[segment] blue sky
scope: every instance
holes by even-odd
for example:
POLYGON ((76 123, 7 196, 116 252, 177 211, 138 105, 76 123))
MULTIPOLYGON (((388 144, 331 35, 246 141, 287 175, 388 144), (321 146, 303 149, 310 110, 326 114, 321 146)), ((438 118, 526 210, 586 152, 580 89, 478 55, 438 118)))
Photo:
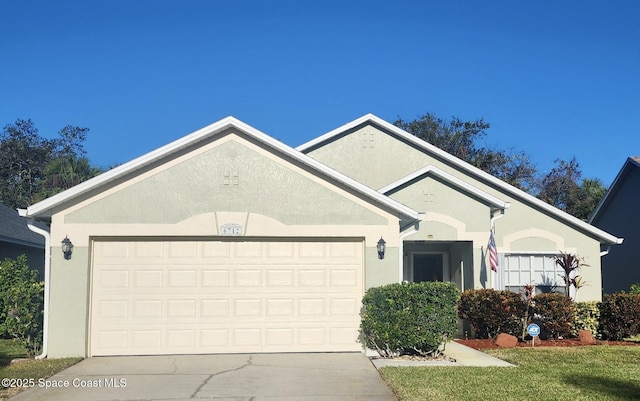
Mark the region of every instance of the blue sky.
POLYGON ((370 112, 391 122, 400 117, 409 121, 428 111, 444 118, 483 119, 492 125, 482 144, 494 148, 524 150, 542 172, 550 170, 555 159, 577 157, 585 177, 597 177, 609 186, 628 156, 640 156, 640 132, 636 122, 640 109, 640 1, 404 1, 400 0, 336 1, 247 0, 211 1, 180 0, 42 1, 23 0, 1 2, 0 47, 0 124, 4 126, 20 118, 33 120, 43 136, 53 137, 67 123, 91 129, 86 146, 91 162, 103 166, 121 164, 230 115, 294 147, 370 112))

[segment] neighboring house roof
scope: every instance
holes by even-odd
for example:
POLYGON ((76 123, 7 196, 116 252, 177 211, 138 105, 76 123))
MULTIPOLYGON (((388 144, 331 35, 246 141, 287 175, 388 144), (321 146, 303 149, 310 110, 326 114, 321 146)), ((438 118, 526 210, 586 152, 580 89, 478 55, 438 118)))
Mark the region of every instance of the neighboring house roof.
POLYGON ((306 153, 340 137, 364 124, 374 124, 393 135, 454 166, 464 171, 471 176, 482 181, 487 182, 527 204, 547 212, 561 221, 585 232, 598 239, 601 243, 610 244, 621 244, 623 240, 583 221, 503 181, 419 138, 371 114, 367 114, 302 145, 298 146, 296 150, 306 153))
POLYGON ((624 164, 604 196, 596 207, 589 220, 589 223, 592 223, 598 219, 603 211, 607 208, 610 203, 624 183, 629 174, 635 169, 640 167, 640 157, 629 157, 624 164))
MULTIPOLYGON (((27 224, 27 218, 19 216, 18 211, 0 203, 0 220, 3 224, 0 224, 0 242, 4 242, 21 245, 40 248, 44 248, 44 238, 40 235, 28 229, 27 224)), ((39 223, 38 226, 43 229, 48 230, 46 225, 39 223)))
POLYGON ((162 160, 185 149, 196 145, 200 142, 209 139, 218 134, 224 133, 230 128, 234 128, 269 148, 294 161, 306 166, 328 180, 347 187, 363 196, 373 203, 386 208, 396 213, 404 220, 416 221, 421 217, 418 212, 328 167, 323 164, 244 123, 230 116, 181 138, 164 146, 110 170, 60 193, 28 207, 26 213, 27 217, 33 217, 43 220, 49 219, 54 208, 61 206, 68 202, 72 202, 83 195, 96 190, 112 182, 162 160))

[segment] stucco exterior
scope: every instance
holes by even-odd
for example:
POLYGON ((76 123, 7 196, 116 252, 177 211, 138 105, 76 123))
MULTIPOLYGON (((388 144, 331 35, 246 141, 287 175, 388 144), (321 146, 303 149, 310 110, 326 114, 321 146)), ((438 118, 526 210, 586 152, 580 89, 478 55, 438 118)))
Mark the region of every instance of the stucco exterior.
POLYGON ((366 250, 364 260, 364 281, 366 288, 398 280, 398 229, 401 220, 412 219, 387 204, 379 204, 321 172, 288 158, 277 150, 255 141, 254 137, 238 129, 228 129, 178 152, 169 154, 157 161, 90 190, 68 202, 63 202, 50 209, 52 254, 51 267, 49 325, 47 344, 49 357, 87 356, 89 334, 92 273, 92 243, 101 239, 186 238, 203 239, 228 238, 220 230, 224 225, 233 224, 241 228, 241 240, 282 239, 290 240, 311 239, 354 239, 363 242, 366 250), (64 237, 70 238, 74 245, 72 259, 64 260, 59 244, 64 237), (387 242, 386 257, 379 260, 375 245, 382 236, 387 242))
MULTIPOLYGON (((554 208, 550 208, 531 196, 504 183, 497 184, 493 177, 421 141, 415 139, 384 122, 372 117, 362 119, 299 147, 302 151, 326 165, 370 186, 381 190, 390 197, 425 215, 418 232, 404 239, 408 242, 420 242, 423 252, 444 252, 449 258, 450 279, 462 288, 505 288, 504 271, 493 273, 487 267, 486 253, 490 230, 494 228, 496 246, 500 254, 554 255, 561 251, 579 255, 587 265, 580 273, 587 284, 575 295, 578 300, 601 300, 602 290, 600 247, 619 242, 617 238, 605 238, 592 227, 554 208), (435 248, 439 242, 464 248, 466 243, 471 244, 465 253, 457 253, 449 249, 442 251, 435 248), (503 208, 491 200, 491 196, 505 203, 503 208), (460 276, 464 276, 464 286, 461 285, 460 276), (416 175, 422 169, 424 174, 416 175)), ((412 251, 405 246, 405 266, 412 251)))
POLYGON ((495 228, 495 240, 502 261, 510 255, 551 255, 561 251, 578 253, 590 266, 581 272, 589 285, 579 291, 578 300, 597 300, 601 298, 600 244, 615 243, 619 239, 533 200, 529 195, 500 183, 380 120, 373 116, 366 116, 295 150, 233 118, 227 118, 27 209, 27 217, 51 223, 52 258, 50 264, 47 352, 49 357, 90 356, 94 286, 101 284, 94 274, 95 243, 106 241, 291 241, 350 241, 362 244, 362 294, 367 288, 407 280, 441 280, 454 282, 461 290, 472 288, 505 288, 508 277, 499 269, 496 275, 487 266, 487 245, 491 228, 495 228), (64 260, 59 244, 67 236, 74 244, 72 257, 64 260), (376 246, 382 237, 387 244, 383 258, 379 256, 376 246))

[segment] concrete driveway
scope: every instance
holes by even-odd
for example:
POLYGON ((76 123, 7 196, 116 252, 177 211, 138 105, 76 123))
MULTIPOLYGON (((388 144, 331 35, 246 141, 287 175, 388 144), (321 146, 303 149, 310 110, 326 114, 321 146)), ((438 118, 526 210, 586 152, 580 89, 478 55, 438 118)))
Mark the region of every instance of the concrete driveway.
POLYGON ((395 397, 379 376, 378 372, 366 356, 360 353, 307 353, 303 354, 257 354, 100 357, 89 358, 50 378, 45 382, 36 382, 36 386, 14 397, 12 401, 38 400, 57 401, 96 401, 153 400, 174 401, 178 400, 255 401, 329 400, 352 401, 397 401, 395 397))

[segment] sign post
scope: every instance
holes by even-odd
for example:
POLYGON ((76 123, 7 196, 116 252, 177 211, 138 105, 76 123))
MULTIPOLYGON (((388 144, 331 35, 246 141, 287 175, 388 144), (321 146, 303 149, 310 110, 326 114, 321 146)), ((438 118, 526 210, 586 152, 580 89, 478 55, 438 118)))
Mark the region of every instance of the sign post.
POLYGON ((527 326, 527 330, 528 334, 532 337, 532 347, 536 346, 535 345, 535 339, 540 333, 540 328, 537 324, 533 323, 532 323, 527 326))

